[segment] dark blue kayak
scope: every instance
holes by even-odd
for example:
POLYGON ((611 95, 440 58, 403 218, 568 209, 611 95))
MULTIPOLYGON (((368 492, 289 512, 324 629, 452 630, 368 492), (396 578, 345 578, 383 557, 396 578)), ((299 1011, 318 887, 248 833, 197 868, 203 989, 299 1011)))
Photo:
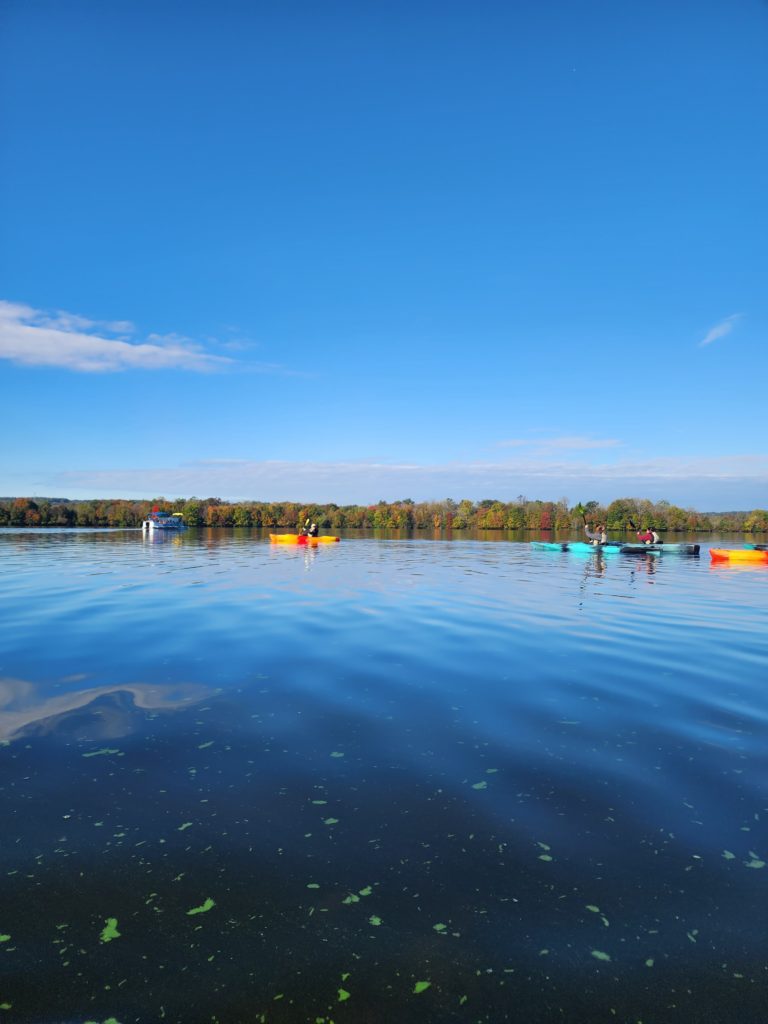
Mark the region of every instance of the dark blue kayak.
POLYGON ((687 555, 698 555, 700 550, 700 545, 687 543, 653 544, 647 544, 637 543, 622 545, 620 549, 622 553, 633 554, 641 554, 649 552, 659 554, 663 553, 687 555))

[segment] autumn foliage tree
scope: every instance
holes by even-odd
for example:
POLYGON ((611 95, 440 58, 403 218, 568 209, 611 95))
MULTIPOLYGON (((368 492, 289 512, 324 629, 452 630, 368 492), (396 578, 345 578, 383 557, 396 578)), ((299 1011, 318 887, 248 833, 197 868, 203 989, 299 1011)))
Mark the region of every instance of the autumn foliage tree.
POLYGON ((371 506, 258 501, 229 503, 215 497, 166 500, 161 497, 146 501, 107 499, 71 501, 65 499, 16 497, 0 499, 0 527, 12 528, 49 527, 101 527, 138 528, 153 507, 166 512, 181 511, 188 526, 199 528, 254 528, 296 530, 302 527, 307 518, 330 530, 372 529, 405 532, 411 531, 478 530, 551 534, 581 532, 584 522, 606 522, 609 532, 632 535, 632 530, 646 525, 663 532, 745 531, 751 534, 768 533, 768 509, 755 509, 748 512, 702 513, 660 501, 655 503, 643 498, 616 498, 606 507, 595 501, 571 505, 563 498, 556 502, 530 500, 521 495, 509 503, 496 499, 424 502, 409 499, 393 502, 380 501, 371 506))

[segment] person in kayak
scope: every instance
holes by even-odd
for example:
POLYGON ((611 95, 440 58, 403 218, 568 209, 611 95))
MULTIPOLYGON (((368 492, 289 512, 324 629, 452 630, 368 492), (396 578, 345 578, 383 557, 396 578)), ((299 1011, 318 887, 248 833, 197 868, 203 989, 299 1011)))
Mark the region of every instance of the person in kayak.
POLYGON ((653 529, 647 527, 642 531, 637 531, 637 539, 646 544, 659 545, 663 543, 658 533, 653 529))
POLYGON ((594 532, 590 530, 586 522, 584 528, 587 537, 593 545, 597 546, 607 543, 607 534, 605 525, 596 524, 594 532))
POLYGON ((306 537, 317 536, 317 525, 311 521, 310 517, 307 517, 300 535, 306 537))

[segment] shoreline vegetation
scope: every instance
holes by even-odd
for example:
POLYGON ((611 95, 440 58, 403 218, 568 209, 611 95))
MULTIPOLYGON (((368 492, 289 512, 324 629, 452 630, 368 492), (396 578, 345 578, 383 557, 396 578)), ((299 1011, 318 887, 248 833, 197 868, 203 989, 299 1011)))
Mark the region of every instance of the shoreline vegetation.
POLYGON ((167 500, 161 497, 152 500, 96 499, 77 501, 60 498, 0 498, 0 527, 138 527, 152 509, 182 513, 186 524, 192 527, 214 527, 299 528, 308 517, 322 529, 483 530, 557 532, 581 531, 585 522, 605 523, 609 531, 633 531, 633 525, 669 533, 720 532, 768 533, 768 509, 708 513, 638 498, 618 498, 605 506, 595 501, 570 506, 566 498, 553 502, 530 500, 522 495, 510 503, 487 499, 476 502, 466 499, 459 501, 415 502, 411 499, 367 505, 305 504, 290 502, 229 502, 216 498, 167 500))

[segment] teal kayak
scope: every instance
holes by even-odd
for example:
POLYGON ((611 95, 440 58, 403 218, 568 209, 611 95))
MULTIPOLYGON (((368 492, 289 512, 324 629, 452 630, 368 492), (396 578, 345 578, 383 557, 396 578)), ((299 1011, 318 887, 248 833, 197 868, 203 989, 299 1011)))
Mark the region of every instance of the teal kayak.
POLYGON ((753 550, 764 551, 768 550, 768 545, 764 544, 759 544, 745 543, 744 548, 748 550, 753 550))
POLYGON ((594 545, 584 542, 551 542, 535 541, 530 544, 536 550, 583 552, 591 553, 598 551, 605 553, 643 554, 648 553, 658 554, 666 552, 671 554, 698 555, 700 548, 699 544, 677 543, 654 545, 637 543, 633 544, 618 542, 609 542, 599 545, 594 545))
POLYGON ((595 545, 585 542, 543 542, 535 541, 530 543, 534 549, 541 550, 583 552, 594 552, 599 550, 605 553, 618 553, 622 545, 618 542, 608 542, 605 544, 595 545))

